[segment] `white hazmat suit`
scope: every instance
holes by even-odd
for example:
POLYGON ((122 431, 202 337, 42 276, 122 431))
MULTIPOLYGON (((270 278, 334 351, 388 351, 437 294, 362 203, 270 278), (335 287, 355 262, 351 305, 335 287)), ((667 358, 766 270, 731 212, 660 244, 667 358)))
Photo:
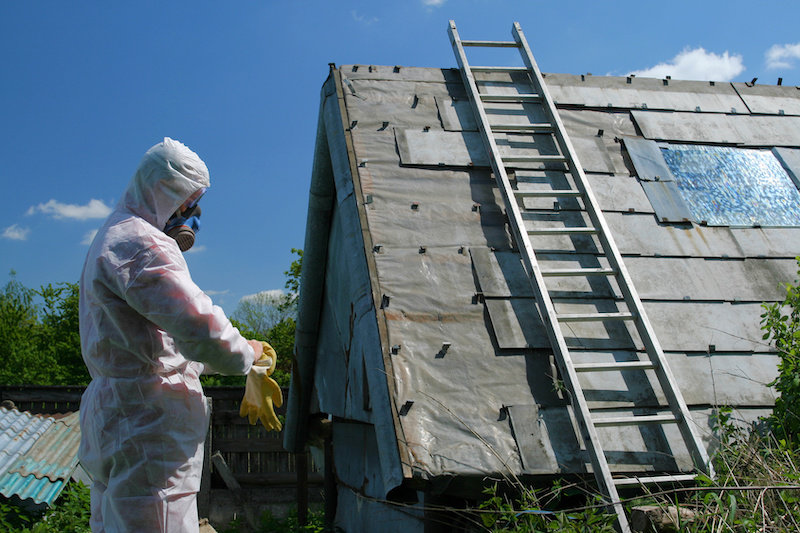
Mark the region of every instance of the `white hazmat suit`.
POLYGON ((79 453, 81 463, 94 478, 91 490, 92 532, 198 532, 196 496, 200 484, 204 440, 208 426, 208 413, 198 374, 205 369, 225 374, 246 374, 252 366, 254 350, 224 315, 192 280, 178 244, 162 231, 168 219, 188 198, 210 184, 207 167, 197 155, 182 144, 167 137, 145 154, 123 197, 98 232, 88 252, 80 282, 80 331, 83 357, 93 379, 82 397, 80 415, 82 438, 79 453))

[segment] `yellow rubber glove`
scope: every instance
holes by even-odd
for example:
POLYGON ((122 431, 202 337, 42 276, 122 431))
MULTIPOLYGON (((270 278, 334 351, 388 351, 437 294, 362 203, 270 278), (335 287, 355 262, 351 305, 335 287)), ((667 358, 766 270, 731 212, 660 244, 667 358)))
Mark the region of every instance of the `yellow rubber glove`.
POLYGON ((275 413, 274 407, 281 407, 283 400, 280 386, 269 375, 274 371, 277 357, 273 348, 264 342, 264 353, 259 361, 254 364, 247 376, 245 391, 239 413, 241 417, 248 417, 250 425, 255 425, 259 419, 267 430, 281 431, 282 426, 275 413))
POLYGON ((272 375, 276 367, 277 363, 277 355, 275 351, 270 344, 264 341, 260 341, 263 346, 263 350, 261 358, 254 364, 261 366, 263 361, 269 360, 270 362, 269 367, 267 373, 268 377, 272 375))

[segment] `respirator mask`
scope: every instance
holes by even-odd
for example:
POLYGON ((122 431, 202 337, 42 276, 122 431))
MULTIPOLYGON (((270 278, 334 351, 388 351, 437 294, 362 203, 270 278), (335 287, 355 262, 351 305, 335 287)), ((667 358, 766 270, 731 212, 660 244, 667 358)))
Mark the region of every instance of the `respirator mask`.
POLYGON ((195 235, 200 229, 200 222, 201 210, 198 203, 206 189, 203 189, 200 195, 195 199, 184 209, 178 209, 170 218, 165 225, 164 232, 176 241, 181 251, 185 252, 192 248, 195 241, 195 235))

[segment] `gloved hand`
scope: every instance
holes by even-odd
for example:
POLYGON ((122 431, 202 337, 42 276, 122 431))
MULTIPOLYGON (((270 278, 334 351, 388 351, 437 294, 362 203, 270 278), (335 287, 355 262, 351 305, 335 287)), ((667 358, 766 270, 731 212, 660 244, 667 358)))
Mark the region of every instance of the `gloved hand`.
POLYGON ((253 366, 247 377, 245 391, 240 410, 240 417, 248 417, 249 423, 253 426, 259 419, 267 430, 281 431, 282 426, 275 413, 274 407, 281 407, 283 400, 280 386, 269 376, 274 371, 277 360, 277 355, 270 345, 264 342, 264 352, 261 359, 253 366))
POLYGON ((277 355, 275 351, 271 346, 271 345, 264 341, 260 341, 263 347, 262 354, 260 358, 255 364, 259 366, 263 366, 269 361, 267 373, 268 376, 271 376, 275 369, 277 364, 277 355))

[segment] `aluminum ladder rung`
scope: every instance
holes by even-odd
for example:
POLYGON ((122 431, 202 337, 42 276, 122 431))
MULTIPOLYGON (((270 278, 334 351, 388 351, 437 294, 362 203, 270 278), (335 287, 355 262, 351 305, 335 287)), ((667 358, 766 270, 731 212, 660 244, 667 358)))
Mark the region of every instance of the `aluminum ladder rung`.
POLYGON ((461 42, 462 46, 469 47, 495 47, 514 48, 518 48, 518 44, 514 41, 498 41, 476 40, 462 40, 461 42))
POLYGON ((591 422, 597 427, 605 427, 634 426, 644 424, 653 424, 676 423, 681 419, 673 413, 660 415, 641 415, 614 417, 610 417, 594 419, 591 422))
POLYGON ((474 72, 526 72, 528 71, 527 67, 520 67, 488 66, 471 66, 470 69, 474 72))
POLYGON ((563 314, 558 314, 556 317, 559 322, 591 322, 611 320, 635 320, 635 314, 628 312, 610 312, 608 313, 585 313, 563 314))
POLYGON ((560 235, 583 234, 596 234, 598 229, 591 227, 557 227, 555 228, 536 228, 527 230, 528 235, 560 235))
POLYGON ((525 133, 529 132, 536 133, 553 133, 553 126, 548 123, 533 123, 531 124, 492 124, 491 129, 493 133, 525 133))
POLYGON ((550 162, 563 163, 567 162, 566 158, 561 155, 511 155, 507 156, 501 156, 502 163, 511 163, 515 162, 520 163, 539 163, 541 162, 546 163, 550 162))
POLYGON ((642 486, 664 483, 683 483, 696 480, 696 474, 679 474, 677 475, 669 475, 642 477, 636 477, 614 478, 613 482, 615 486, 619 487, 642 486))
POLYGON ((503 103, 507 102, 514 103, 541 102, 542 99, 540 94, 512 94, 514 95, 501 94, 481 93, 480 96, 481 101, 493 103, 503 103))
POLYGON ((541 198, 550 197, 579 197, 583 194, 579 190, 573 189, 568 189, 556 190, 551 190, 521 191, 515 189, 514 194, 516 198, 533 198, 537 197, 541 198))
POLYGON ((626 362, 596 363, 583 363, 575 364, 574 367, 577 372, 593 372, 612 371, 635 370, 642 370, 655 369, 656 365, 653 363, 648 361, 630 361, 626 362))
POLYGON ((545 277, 569 277, 574 276, 578 277, 591 276, 610 276, 616 274, 616 270, 609 268, 576 268, 574 269, 556 269, 542 270, 542 275, 545 277))

